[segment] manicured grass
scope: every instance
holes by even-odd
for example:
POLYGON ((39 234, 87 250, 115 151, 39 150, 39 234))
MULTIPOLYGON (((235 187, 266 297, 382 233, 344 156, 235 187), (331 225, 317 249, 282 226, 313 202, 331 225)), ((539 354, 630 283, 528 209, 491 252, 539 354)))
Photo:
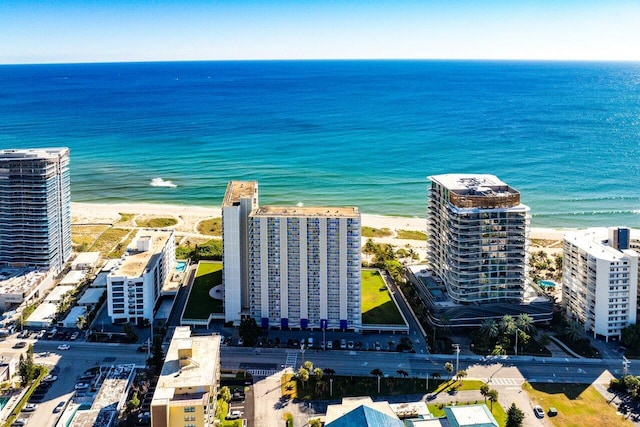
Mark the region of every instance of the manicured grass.
POLYGON ((211 218, 203 220, 198 223, 197 229, 198 233, 208 235, 217 236, 221 236, 222 226, 222 218, 211 218))
POLYGON ((140 217, 136 220, 136 224, 138 227, 153 228, 160 228, 172 226, 178 223, 177 218, 171 217, 140 217))
POLYGON ((447 391, 453 387, 458 391, 473 390, 480 390, 480 387, 485 383, 479 380, 470 380, 454 381, 448 380, 450 381, 444 381, 435 389, 434 393, 439 393, 447 391))
POLYGON ((398 309, 392 300, 382 278, 377 270, 362 270, 362 298, 361 303, 363 324, 389 324, 400 325, 405 324, 398 309))
POLYGON ((376 237, 387 237, 392 236, 393 233, 390 229, 386 228, 379 229, 371 227, 365 226, 364 225, 361 229, 361 236, 364 237, 371 238, 376 237))
MULTIPOLYGON (((608 405, 604 397, 591 385, 535 383, 531 384, 526 383, 522 386, 534 404, 538 404, 546 411, 551 407, 555 407, 558 411, 558 415, 554 417, 545 417, 552 425, 565 427, 600 426, 629 426, 634 425, 628 420, 623 420, 621 416, 616 415, 615 407, 608 405)), ((525 408, 521 408, 525 413, 527 417, 534 417, 533 413, 528 412, 525 408)))
POLYGON ((428 236, 424 233, 419 231, 405 230, 397 230, 397 234, 396 237, 397 239, 416 240, 426 240, 428 236))
POLYGON ((131 230, 113 227, 108 229, 98 237, 89 251, 97 251, 104 255, 109 253, 115 248, 117 244, 121 242, 125 236, 127 236, 131 230))
POLYGON ((222 263, 218 262, 200 262, 184 314, 184 318, 195 319, 207 319, 211 313, 222 313, 223 309, 222 301, 211 298, 209 292, 213 287, 222 283, 222 263))

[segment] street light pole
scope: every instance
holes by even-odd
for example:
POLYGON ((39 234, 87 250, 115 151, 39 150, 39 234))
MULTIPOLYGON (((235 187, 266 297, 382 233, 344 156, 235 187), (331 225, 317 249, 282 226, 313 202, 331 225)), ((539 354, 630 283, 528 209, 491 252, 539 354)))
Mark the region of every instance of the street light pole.
POLYGON ((459 344, 452 344, 456 352, 456 373, 457 375, 459 364, 459 358, 460 348, 459 344))
POLYGON ((624 376, 626 376, 628 372, 628 368, 630 363, 628 359, 627 358, 623 356, 623 372, 624 376))
POLYGON ((519 330, 520 329, 516 328, 515 337, 515 354, 517 357, 518 353, 518 334, 519 330))

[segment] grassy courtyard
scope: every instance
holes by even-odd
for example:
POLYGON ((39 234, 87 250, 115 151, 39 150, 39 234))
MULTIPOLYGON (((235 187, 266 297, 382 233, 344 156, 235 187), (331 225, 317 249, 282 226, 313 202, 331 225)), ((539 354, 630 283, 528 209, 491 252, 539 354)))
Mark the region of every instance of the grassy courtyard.
POLYGON ((222 300, 214 299, 210 297, 209 292, 213 287, 222 283, 222 263, 218 262, 200 262, 184 314, 184 318, 193 319, 208 319, 211 313, 223 313, 223 305, 222 300))
POLYGON ((376 324, 384 324, 403 325, 404 321, 397 307, 391 297, 380 274, 377 270, 366 270, 362 269, 362 300, 361 304, 362 312, 362 322, 367 325, 376 324))
MULTIPOLYGON (((552 425, 565 427, 594 426, 620 427, 633 425, 633 423, 616 414, 616 407, 608 405, 603 396, 593 387, 588 385, 574 384, 537 383, 531 384, 525 383, 523 386, 534 404, 538 404, 546 411, 551 407, 555 407, 559 414, 554 417, 545 417, 552 425)), ((534 416, 527 413, 527 416, 534 416)))

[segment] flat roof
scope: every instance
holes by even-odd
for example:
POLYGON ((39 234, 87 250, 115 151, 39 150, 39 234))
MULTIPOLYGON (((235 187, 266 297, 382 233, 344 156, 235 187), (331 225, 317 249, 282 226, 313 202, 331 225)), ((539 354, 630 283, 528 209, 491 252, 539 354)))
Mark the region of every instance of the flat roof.
POLYGON ((43 148, 21 149, 4 149, 0 150, 0 160, 28 159, 39 158, 57 158, 61 155, 69 153, 69 148, 63 147, 54 147, 52 148, 43 148))
POLYGON ((69 285, 58 285, 52 289, 50 293, 45 297, 44 301, 49 302, 57 302, 61 300, 65 294, 75 289, 75 286, 69 285))
POLYGON ((78 300, 78 304, 82 305, 97 304, 102 296, 107 290, 103 288, 87 288, 80 299, 78 300))
POLYGON ((101 252, 83 252, 78 254, 74 260, 73 259, 72 265, 84 264, 88 264, 95 265, 101 257, 101 252))
POLYGON ((241 199, 251 198, 256 192, 257 188, 257 181, 230 181, 227 186, 222 205, 224 207, 232 206, 240 202, 241 199))
POLYGON ((78 284, 84 279, 86 275, 86 271, 82 270, 72 270, 67 273, 59 283, 61 285, 73 285, 78 284))
POLYGON ((252 217, 269 216, 290 217, 361 217, 357 207, 324 207, 272 206, 264 206, 252 211, 250 215, 252 217))
POLYGON ((174 232, 172 231, 143 229, 138 232, 132 243, 133 247, 130 246, 127 250, 128 255, 124 256, 119 267, 117 267, 111 271, 111 274, 116 276, 139 277, 144 273, 148 266, 154 263, 156 258, 161 252, 174 232), (137 244, 138 240, 151 238, 151 246, 149 251, 137 251, 137 244))
MULTIPOLYGON (((624 258, 636 257, 640 256, 637 252, 632 249, 620 250, 608 245, 609 229, 604 227, 594 227, 588 229, 566 232, 562 239, 576 246, 582 250, 593 255, 600 259, 606 260, 610 262, 618 261, 624 258)), ((630 234, 629 239, 640 240, 640 230, 629 228, 630 234)))
POLYGON ((450 190, 465 190, 469 188, 469 186, 486 186, 490 187, 501 186, 509 186, 494 175, 488 174, 442 174, 440 175, 435 175, 427 177, 429 180, 439 183, 450 190))
POLYGON ((164 399, 174 400, 175 389, 203 386, 215 385, 219 368, 220 335, 196 336, 192 337, 190 327, 186 326, 181 326, 176 328, 167 352, 164 363, 152 401, 158 401, 164 399), (190 345, 192 349, 192 356, 189 364, 181 368, 179 362, 178 351, 190 345))
POLYGON ((36 322, 40 323, 46 321, 51 322, 55 316, 57 311, 57 304, 45 302, 43 302, 34 310, 28 318, 26 323, 36 322))
POLYGON ((40 284, 42 280, 46 277, 47 273, 42 271, 34 270, 31 268, 0 268, 0 294, 20 294, 28 292, 34 287, 40 284))
POLYGON ((457 425, 461 427, 465 426, 488 425, 493 425, 498 426, 498 424, 493 416, 485 404, 479 404, 475 405, 471 405, 449 406, 445 407, 445 413, 449 412, 455 419, 457 425))
POLYGON ((87 307, 83 306, 76 306, 71 309, 69 313, 62 322, 64 326, 65 325, 73 324, 74 326, 77 322, 79 317, 84 315, 87 311, 87 307))

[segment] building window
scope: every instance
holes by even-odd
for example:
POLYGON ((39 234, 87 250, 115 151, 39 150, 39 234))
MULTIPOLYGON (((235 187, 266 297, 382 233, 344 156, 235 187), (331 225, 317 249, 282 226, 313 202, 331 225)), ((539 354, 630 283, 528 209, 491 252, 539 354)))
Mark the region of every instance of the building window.
POLYGON ((184 412, 187 413, 191 413, 195 412, 195 406, 187 406, 185 407, 184 408, 184 412))
POLYGON ((194 416, 185 416, 184 421, 185 419, 185 422, 191 421, 195 421, 196 419, 196 417, 194 416))

